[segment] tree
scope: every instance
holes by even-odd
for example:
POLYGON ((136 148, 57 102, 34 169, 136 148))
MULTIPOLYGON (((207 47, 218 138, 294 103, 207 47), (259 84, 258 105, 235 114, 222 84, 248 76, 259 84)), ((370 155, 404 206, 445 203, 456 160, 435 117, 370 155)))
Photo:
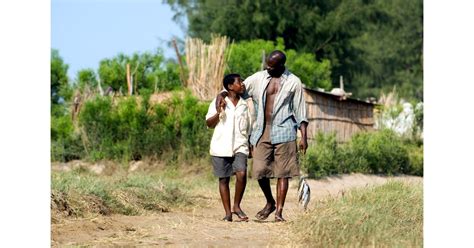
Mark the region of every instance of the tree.
POLYGON ((181 86, 179 79, 179 72, 177 64, 171 60, 166 60, 161 50, 157 50, 156 53, 135 53, 130 56, 121 53, 110 59, 105 59, 100 61, 99 72, 102 86, 110 86, 116 91, 121 88, 125 93, 127 90, 126 65, 130 64, 130 72, 133 83, 134 92, 140 91, 140 89, 163 90, 169 90, 181 86))
POLYGON ((234 72, 238 73, 245 78, 262 69, 262 56, 267 55, 274 50, 281 50, 285 52, 287 56, 287 60, 286 65, 289 70, 300 78, 305 85, 310 88, 321 88, 329 90, 331 86, 330 74, 331 66, 329 60, 317 61, 313 55, 309 53, 299 53, 292 49, 285 49, 282 38, 277 38, 277 42, 261 40, 242 41, 234 44, 227 51, 226 55, 230 57, 228 61, 228 67, 225 73, 230 73, 234 72))
POLYGON ((58 104, 62 101, 70 99, 72 93, 71 88, 68 83, 69 81, 67 74, 68 66, 69 65, 65 64, 62 58, 59 54, 59 50, 53 49, 51 51, 51 93, 51 106, 58 104))
POLYGON ((83 69, 77 72, 76 86, 81 90, 82 90, 87 86, 93 89, 95 89, 97 86, 98 85, 97 76, 94 70, 92 69, 83 69))
POLYGON ((188 21, 188 34, 193 37, 198 37, 208 41, 212 33, 226 35, 237 41, 259 39, 275 41, 279 37, 283 38, 285 47, 300 52, 313 54, 318 61, 329 59, 332 69, 331 77, 333 84, 338 85, 340 75, 344 76, 346 88, 359 97, 363 97, 376 95, 382 90, 397 85, 401 92, 409 97, 421 97, 422 87, 422 33, 423 5, 422 0, 396 0, 392 1, 372 0, 281 1, 269 0, 228 0, 224 1, 212 0, 166 0, 176 12, 176 20, 186 16, 188 21))
POLYGON ((360 95, 372 95, 377 94, 381 90, 387 92, 391 91, 395 85, 400 95, 409 98, 423 99, 423 5, 422 1, 402 0, 385 1, 381 0, 377 0, 375 3, 376 8, 383 12, 385 17, 377 19, 383 21, 384 25, 378 25, 375 23, 367 23, 365 29, 361 35, 351 41, 354 47, 361 51, 362 64, 366 69, 354 72, 354 79, 361 88, 360 95))

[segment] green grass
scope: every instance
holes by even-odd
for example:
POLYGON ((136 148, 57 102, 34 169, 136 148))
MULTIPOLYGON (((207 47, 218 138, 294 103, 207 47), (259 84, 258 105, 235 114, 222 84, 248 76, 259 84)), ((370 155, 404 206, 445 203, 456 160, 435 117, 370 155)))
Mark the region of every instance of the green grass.
POLYGON ((355 190, 340 198, 332 198, 317 203, 315 209, 299 217, 292 225, 292 240, 298 240, 305 244, 310 244, 315 247, 423 247, 423 192, 422 185, 409 185, 398 182, 391 182, 381 186, 367 189, 355 190))

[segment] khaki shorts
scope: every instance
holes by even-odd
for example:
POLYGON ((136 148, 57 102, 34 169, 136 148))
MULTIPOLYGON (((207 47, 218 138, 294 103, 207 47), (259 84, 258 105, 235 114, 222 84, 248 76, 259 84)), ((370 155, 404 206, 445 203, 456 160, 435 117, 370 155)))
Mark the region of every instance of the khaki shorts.
POLYGON ((252 177, 257 179, 266 178, 289 178, 300 175, 299 170, 296 141, 276 144, 271 144, 270 135, 271 125, 266 125, 262 136, 254 148, 253 153, 253 164, 252 177))

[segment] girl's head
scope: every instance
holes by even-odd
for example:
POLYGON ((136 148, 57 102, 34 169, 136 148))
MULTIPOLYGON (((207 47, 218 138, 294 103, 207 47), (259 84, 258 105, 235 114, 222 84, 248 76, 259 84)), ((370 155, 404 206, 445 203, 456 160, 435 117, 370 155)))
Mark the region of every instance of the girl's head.
POLYGON ((225 76, 223 80, 223 85, 226 90, 229 91, 235 92, 237 94, 243 94, 245 91, 245 86, 239 74, 229 74, 225 76))

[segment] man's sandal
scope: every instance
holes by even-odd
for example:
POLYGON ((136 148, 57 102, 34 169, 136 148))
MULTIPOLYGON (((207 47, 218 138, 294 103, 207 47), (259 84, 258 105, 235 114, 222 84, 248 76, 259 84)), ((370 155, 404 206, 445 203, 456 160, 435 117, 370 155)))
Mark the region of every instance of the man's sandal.
POLYGON ((242 210, 235 212, 233 212, 231 213, 237 215, 237 217, 238 217, 240 221, 248 221, 249 218, 248 217, 242 210))
POLYGON ((286 221, 283 217, 275 215, 275 222, 286 222, 286 221))
POLYGON ((265 207, 260 211, 257 213, 255 217, 259 220, 263 220, 267 219, 270 214, 276 210, 276 207, 274 205, 269 208, 269 209, 265 207))

